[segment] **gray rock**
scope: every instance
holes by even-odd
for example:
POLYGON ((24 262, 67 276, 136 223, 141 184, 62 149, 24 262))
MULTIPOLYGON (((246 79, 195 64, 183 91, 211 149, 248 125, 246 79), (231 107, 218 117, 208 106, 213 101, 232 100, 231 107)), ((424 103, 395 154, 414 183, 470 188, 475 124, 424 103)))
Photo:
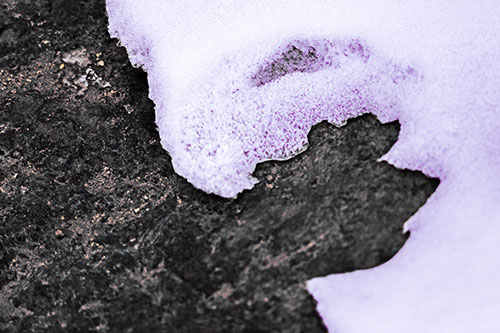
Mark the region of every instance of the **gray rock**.
POLYGON ((382 125, 372 116, 362 116, 339 129, 322 122, 310 132, 310 149, 287 162, 269 162, 259 165, 254 175, 261 181, 253 190, 244 192, 235 200, 227 200, 200 192, 174 173, 168 155, 160 146, 145 74, 129 65, 125 51, 108 37, 104 1, 41 1, 16 0, 0 6, 0 16, 9 28, 1 33, 2 43, 9 46, 0 51, 0 230, 0 331, 16 332, 63 331, 134 332, 149 331, 202 332, 319 332, 325 330, 305 289, 305 281, 316 276, 376 266, 392 257, 405 242, 402 225, 426 200, 439 183, 416 172, 400 170, 376 161, 397 139, 399 127, 397 123, 382 125), (88 77, 89 85, 84 92, 62 82, 83 76, 89 69, 110 86, 99 85, 88 77), (84 65, 64 63, 63 54, 85 48, 89 63, 84 65), (9 31, 25 31, 13 40, 9 31))

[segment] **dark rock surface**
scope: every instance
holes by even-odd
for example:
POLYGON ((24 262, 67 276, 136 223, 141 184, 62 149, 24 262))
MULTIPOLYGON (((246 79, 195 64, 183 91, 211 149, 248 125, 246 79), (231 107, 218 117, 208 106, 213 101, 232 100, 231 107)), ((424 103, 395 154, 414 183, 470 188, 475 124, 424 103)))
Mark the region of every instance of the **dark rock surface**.
POLYGON ((227 200, 200 192, 174 173, 168 155, 160 146, 145 74, 130 66, 124 49, 109 38, 103 0, 76 1, 56 0, 1 0, 0 5, 0 332, 9 332, 303 332, 320 332, 325 330, 304 285, 308 278, 375 266, 391 258, 405 241, 401 225, 427 200, 439 181, 375 161, 398 139, 398 123, 382 125, 371 116, 363 116, 338 129, 323 122, 310 132, 310 149, 290 161, 261 163, 254 174, 262 181, 253 190, 244 192, 235 200, 227 200))

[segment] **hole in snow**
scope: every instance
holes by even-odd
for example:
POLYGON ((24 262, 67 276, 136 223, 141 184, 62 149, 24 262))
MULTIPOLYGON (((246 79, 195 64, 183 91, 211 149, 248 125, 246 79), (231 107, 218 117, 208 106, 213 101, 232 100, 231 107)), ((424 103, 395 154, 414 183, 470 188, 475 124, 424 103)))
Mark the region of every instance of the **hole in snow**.
POLYGON ((316 40, 295 40, 291 42, 284 47, 280 48, 270 62, 261 65, 257 73, 251 76, 251 83, 256 86, 261 86, 278 79, 288 74, 296 72, 315 72, 327 67, 338 67, 346 58, 358 58, 366 62, 369 57, 369 51, 357 40, 344 41, 338 40, 333 42, 326 39, 320 39, 316 40))
MULTIPOLYGON (((388 260, 403 246, 409 235, 402 232, 403 223, 423 204, 436 188, 439 181, 425 177, 422 173, 399 169, 376 160, 391 148, 398 137, 399 125, 396 121, 383 126, 373 115, 365 115, 352 120, 340 129, 324 121, 314 126, 308 136, 310 147, 291 160, 260 163, 253 174, 260 182, 251 190, 243 192, 233 201, 206 194, 183 181, 183 186, 178 192, 187 210, 176 223, 183 226, 198 226, 211 231, 210 236, 204 231, 195 247, 209 249, 195 254, 186 265, 184 257, 170 267, 180 266, 177 275, 192 278, 188 282, 208 296, 185 305, 188 309, 203 308, 205 312, 177 318, 180 326, 176 330, 193 331, 217 329, 222 323, 228 331, 237 331, 242 324, 248 331, 285 331, 291 326, 302 332, 326 332, 303 283, 313 277, 376 266, 388 260), (193 274, 191 261, 204 263, 198 270, 199 274, 193 274)), ((171 251, 172 245, 163 239, 158 239, 159 249, 152 243, 155 252, 171 251)), ((189 245, 177 244, 181 248, 189 245)))

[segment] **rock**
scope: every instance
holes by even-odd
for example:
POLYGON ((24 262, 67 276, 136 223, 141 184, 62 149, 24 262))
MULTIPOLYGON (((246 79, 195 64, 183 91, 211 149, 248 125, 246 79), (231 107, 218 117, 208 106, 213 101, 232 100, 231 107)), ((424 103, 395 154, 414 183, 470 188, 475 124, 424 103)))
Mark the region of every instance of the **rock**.
POLYGON ((406 240, 401 226, 426 200, 439 183, 418 173, 400 170, 376 161, 397 139, 399 127, 397 122, 382 126, 374 117, 364 116, 339 129, 324 123, 315 126, 309 135, 310 149, 292 160, 259 164, 254 174, 261 182, 252 190, 243 192, 236 200, 226 200, 197 190, 173 172, 169 156, 161 147, 155 125, 153 104, 148 98, 148 87, 145 74, 129 65, 125 51, 109 38, 103 0, 76 2, 40 0, 35 4, 26 0, 19 0, 4 8, 16 31, 34 22, 8 57, 0 58, 0 107, 0 267, 0 331, 18 332, 61 331, 93 331, 108 332, 141 331, 321 332, 325 330, 303 282, 317 276, 375 266, 391 258, 406 240), (111 86, 91 84, 83 94, 63 84, 65 69, 59 69, 64 53, 85 48, 89 63, 85 65, 111 86))

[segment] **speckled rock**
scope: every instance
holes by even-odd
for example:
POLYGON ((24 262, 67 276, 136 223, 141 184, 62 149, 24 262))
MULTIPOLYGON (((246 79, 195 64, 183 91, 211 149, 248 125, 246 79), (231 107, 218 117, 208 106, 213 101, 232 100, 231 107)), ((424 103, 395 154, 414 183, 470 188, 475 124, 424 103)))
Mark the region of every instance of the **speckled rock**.
POLYGON ((261 183, 230 201, 200 192, 174 173, 168 155, 160 146, 145 74, 129 65, 125 51, 108 37, 104 1, 11 0, 0 3, 0 332, 74 331, 123 332, 197 332, 325 332, 304 282, 316 276, 376 266, 392 257, 406 240, 401 227, 435 189, 439 181, 376 161, 397 139, 399 124, 381 125, 373 116, 363 116, 338 129, 324 122, 314 127, 309 136, 310 149, 290 161, 262 163, 254 173, 261 183))

